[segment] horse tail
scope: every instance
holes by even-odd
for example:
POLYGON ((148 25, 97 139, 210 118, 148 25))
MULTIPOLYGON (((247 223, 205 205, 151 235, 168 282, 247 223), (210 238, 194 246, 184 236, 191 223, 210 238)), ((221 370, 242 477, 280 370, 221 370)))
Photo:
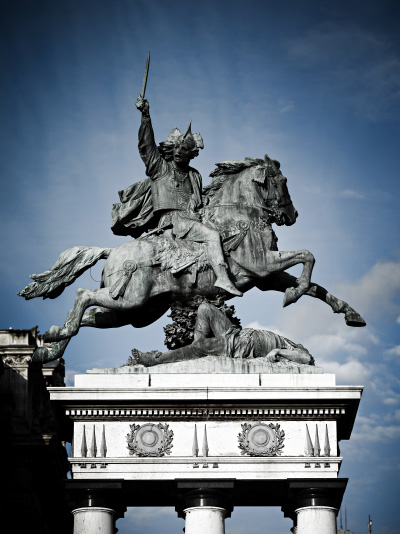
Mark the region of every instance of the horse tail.
POLYGON ((62 252, 52 268, 40 274, 33 274, 29 277, 35 280, 17 294, 23 297, 27 300, 42 296, 44 299, 49 298, 53 299, 59 296, 63 292, 65 288, 71 284, 82 274, 99 260, 108 258, 112 248, 82 246, 74 246, 62 252))

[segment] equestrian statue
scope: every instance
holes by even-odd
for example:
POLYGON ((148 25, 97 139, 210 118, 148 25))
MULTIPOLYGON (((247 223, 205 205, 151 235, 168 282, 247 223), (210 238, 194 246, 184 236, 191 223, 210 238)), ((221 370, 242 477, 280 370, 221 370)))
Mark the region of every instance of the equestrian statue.
POLYGON ((202 136, 191 133, 191 124, 183 134, 175 127, 165 141, 156 146, 145 90, 149 63, 148 59, 142 91, 135 104, 142 115, 139 131, 139 152, 145 165, 147 178, 120 192, 120 203, 114 205, 112 212, 112 230, 116 234, 134 238, 114 249, 91 246, 75 246, 62 252, 53 267, 44 273, 30 275, 34 281, 18 294, 28 299, 37 297, 56 298, 85 271, 101 259, 106 259, 99 289, 78 289, 74 306, 69 312, 64 325, 51 327, 43 336, 47 346, 36 348, 34 360, 44 362, 52 361, 62 356, 71 338, 76 335, 81 327, 114 328, 126 325, 143 328, 160 318, 174 302, 187 300, 199 296, 211 300, 221 296, 225 300, 242 295, 254 287, 264 291, 274 290, 284 293, 283 306, 291 305, 304 295, 312 296, 328 304, 335 313, 343 313, 348 326, 366 326, 362 317, 344 301, 334 296, 321 286, 311 281, 315 257, 307 250, 279 251, 272 224, 293 226, 298 215, 289 195, 287 180, 282 174, 279 162, 267 156, 219 163, 211 174, 212 183, 203 189, 201 174, 189 164, 203 146, 202 136), (298 279, 284 271, 297 264, 304 266, 298 279))

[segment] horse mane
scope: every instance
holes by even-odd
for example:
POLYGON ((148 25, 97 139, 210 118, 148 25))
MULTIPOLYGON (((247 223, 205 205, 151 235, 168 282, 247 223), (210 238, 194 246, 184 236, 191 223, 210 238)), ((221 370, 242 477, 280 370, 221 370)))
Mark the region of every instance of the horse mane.
POLYGON ((211 172, 210 177, 212 177, 212 182, 203 188, 203 195, 212 203, 218 202, 220 194, 218 195, 224 185, 232 176, 237 174, 245 169, 257 166, 268 166, 271 161, 269 157, 266 154, 264 159, 247 157, 243 160, 231 161, 227 161, 216 163, 216 168, 211 172))

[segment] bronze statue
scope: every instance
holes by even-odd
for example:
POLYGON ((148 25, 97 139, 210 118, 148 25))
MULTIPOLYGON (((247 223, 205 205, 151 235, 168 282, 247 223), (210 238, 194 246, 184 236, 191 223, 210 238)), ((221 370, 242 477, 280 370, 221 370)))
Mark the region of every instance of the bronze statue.
POLYGON ((34 281, 18 294, 28 299, 37 297, 56 298, 71 283, 100 259, 106 259, 100 288, 95 290, 78 289, 74 306, 63 326, 52 326, 45 334, 45 341, 52 343, 51 348, 43 347, 36 349, 35 360, 50 361, 62 356, 69 341, 83 325, 98 328, 114 328, 129 324, 136 327, 149 325, 163 315, 174 302, 187 300, 197 295, 212 299, 221 294, 226 300, 256 287, 263 291, 271 290, 284 292, 284 306, 294 303, 305 294, 326 302, 335 313, 343 313, 349 326, 365 326, 364 320, 354 309, 311 280, 314 258, 308 250, 278 252, 277 239, 271 224, 291 226, 299 215, 294 207, 279 163, 266 155, 263 159, 247 158, 243 160, 218 163, 211 175, 213 182, 202 191, 200 174, 188 164, 202 146, 200 134, 191 134, 190 127, 183 135, 176 129, 171 132, 167 140, 157 148, 150 120, 148 101, 143 97, 147 79, 146 74, 142 92, 135 105, 142 111, 142 121, 139 132, 139 150, 146 167, 147 178, 120 193, 121 203, 113 206, 113 232, 136 238, 114 249, 87 246, 73 247, 63 252, 50 270, 31 277, 34 281), (284 271, 300 263, 304 267, 298 279, 284 271))

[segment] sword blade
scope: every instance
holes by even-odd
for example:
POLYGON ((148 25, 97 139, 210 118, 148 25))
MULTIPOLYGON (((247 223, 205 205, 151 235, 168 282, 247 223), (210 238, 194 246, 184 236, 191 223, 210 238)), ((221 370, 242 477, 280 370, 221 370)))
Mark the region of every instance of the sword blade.
POLYGON ((145 94, 148 76, 150 61, 150 51, 149 51, 147 59, 146 64, 143 82, 141 94, 140 96, 143 98, 145 97, 145 94))

